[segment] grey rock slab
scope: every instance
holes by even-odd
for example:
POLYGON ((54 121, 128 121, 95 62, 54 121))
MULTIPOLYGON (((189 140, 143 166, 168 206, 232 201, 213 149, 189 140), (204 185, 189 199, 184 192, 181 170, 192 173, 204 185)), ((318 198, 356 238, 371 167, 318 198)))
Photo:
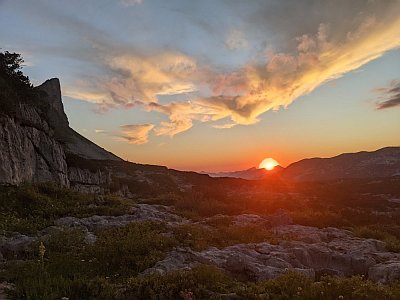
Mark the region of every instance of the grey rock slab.
POLYGON ((301 272, 310 277, 317 275, 327 274, 345 276, 360 274, 368 275, 372 280, 385 283, 400 279, 400 254, 386 251, 383 242, 371 239, 364 239, 355 237, 348 231, 335 228, 327 228, 321 229, 297 225, 287 225, 276 228, 276 233, 293 236, 298 240, 283 240, 275 245, 266 242, 250 244, 239 244, 220 249, 214 247, 198 252, 185 248, 176 249, 169 253, 166 259, 157 263, 153 268, 146 270, 145 274, 156 272, 167 272, 171 270, 186 268, 191 268, 195 265, 201 263, 214 265, 233 274, 239 274, 253 280, 262 280, 276 277, 290 270, 301 272))

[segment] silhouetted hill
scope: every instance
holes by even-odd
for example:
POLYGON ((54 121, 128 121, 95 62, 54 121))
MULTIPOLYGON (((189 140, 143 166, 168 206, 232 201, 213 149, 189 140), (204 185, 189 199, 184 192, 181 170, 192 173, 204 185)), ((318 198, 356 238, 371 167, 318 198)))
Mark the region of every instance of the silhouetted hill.
POLYGON ((290 165, 282 172, 282 176, 286 179, 297 181, 319 181, 346 178, 380 178, 385 177, 400 176, 400 147, 387 147, 375 151, 369 152, 365 151, 354 153, 346 153, 330 158, 313 158, 301 160, 290 165))
POLYGON ((271 170, 269 171, 265 169, 260 169, 255 167, 244 170, 238 171, 226 172, 208 173, 206 173, 212 177, 223 177, 238 178, 250 180, 257 180, 264 179, 273 175, 279 174, 284 168, 280 166, 278 166, 271 170))

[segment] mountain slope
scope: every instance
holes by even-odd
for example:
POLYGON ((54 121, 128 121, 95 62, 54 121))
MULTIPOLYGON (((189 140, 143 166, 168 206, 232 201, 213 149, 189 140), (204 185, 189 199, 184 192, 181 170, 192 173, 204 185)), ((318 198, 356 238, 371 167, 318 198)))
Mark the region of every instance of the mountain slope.
POLYGON ((71 128, 69 127, 69 123, 63 107, 61 96, 61 91, 59 79, 55 78, 48 80, 36 88, 47 93, 46 99, 49 104, 48 108, 46 112, 48 123, 55 129, 55 136, 58 141, 65 145, 65 152, 89 159, 104 160, 111 160, 120 161, 121 159, 112 153, 107 151, 81 135, 71 128))
POLYGON ((284 170, 282 175, 286 179, 297 181, 319 181, 346 178, 378 178, 396 176, 400 176, 400 147, 388 147, 370 152, 364 151, 356 153, 346 153, 330 158, 314 158, 301 160, 290 165, 284 170))

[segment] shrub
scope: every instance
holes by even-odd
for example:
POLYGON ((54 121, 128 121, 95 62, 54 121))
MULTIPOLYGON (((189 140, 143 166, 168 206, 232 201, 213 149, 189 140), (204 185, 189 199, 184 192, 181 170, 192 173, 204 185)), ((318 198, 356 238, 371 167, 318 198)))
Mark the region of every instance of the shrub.
POLYGON ((370 226, 365 226, 355 227, 353 230, 356 236, 364 238, 369 238, 376 239, 380 240, 384 242, 387 250, 394 252, 400 252, 400 239, 397 233, 392 234, 394 228, 399 226, 392 226, 372 225, 370 226))
POLYGON ((54 220, 65 216, 86 217, 96 214, 101 215, 121 215, 129 211, 131 203, 118 197, 108 195, 101 197, 94 195, 81 194, 75 191, 57 186, 53 184, 27 185, 16 186, 0 186, 0 230, 5 231, 16 231, 21 233, 30 234, 53 224, 54 220))
POLYGON ((246 285, 244 289, 238 291, 238 294, 246 299, 311 299, 363 299, 399 299, 400 295, 400 291, 397 284, 391 286, 387 286, 370 281, 360 276, 355 276, 350 278, 330 277, 324 277, 319 281, 315 282, 300 273, 290 272, 277 278, 253 284, 246 285))
POLYGON ((140 277, 136 277, 129 280, 127 292, 127 299, 184 299, 182 295, 193 293, 193 299, 220 299, 219 295, 230 292, 237 288, 238 283, 233 279, 214 267, 206 265, 200 265, 190 270, 183 270, 170 272, 164 275, 156 274, 140 277))
POLYGON ((66 297, 73 299, 120 299, 121 286, 127 279, 152 266, 158 261, 163 259, 166 253, 175 243, 174 239, 166 237, 163 233, 166 227, 159 223, 144 222, 146 223, 133 223, 125 227, 109 229, 98 232, 98 239, 94 245, 89 246, 84 243, 84 232, 78 229, 68 229, 55 233, 49 238, 42 241, 44 246, 42 250, 43 260, 39 251, 41 243, 35 243, 36 255, 29 260, 16 262, 12 260, 6 264, 6 270, 4 274, 0 273, 0 281, 14 282, 17 288, 11 293, 12 299, 59 299, 66 297))
POLYGON ((92 259, 97 262, 99 274, 104 274, 110 276, 118 275, 129 276, 133 276, 146 269, 165 257, 165 253, 170 250, 177 244, 175 240, 163 234, 165 227, 162 223, 145 222, 143 223, 132 223, 124 227, 113 228, 104 230, 98 233, 97 241, 94 245, 88 248, 86 254, 88 259, 92 259))
POLYGON ((223 223, 214 227, 207 227, 194 224, 186 224, 175 228, 174 233, 176 238, 180 243, 182 245, 193 249, 199 251, 212 247, 222 248, 236 244, 247 243, 257 243, 266 241, 271 242, 275 242, 275 237, 269 230, 263 227, 254 225, 240 226, 232 226, 227 223, 223 223))

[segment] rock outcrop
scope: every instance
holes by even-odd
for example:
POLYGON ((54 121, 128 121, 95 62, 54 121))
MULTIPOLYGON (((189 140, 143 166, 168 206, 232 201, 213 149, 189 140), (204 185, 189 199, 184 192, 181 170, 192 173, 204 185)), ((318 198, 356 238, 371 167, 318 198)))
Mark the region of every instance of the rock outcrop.
POLYGON ((69 185, 67 166, 65 155, 62 145, 55 139, 53 131, 47 122, 41 118, 39 112, 33 107, 21 104, 17 111, 17 117, 13 118, 6 115, 0 116, 0 183, 17 184, 24 182, 42 182, 51 181, 65 186, 69 185))
POLYGON ((60 219, 55 222, 55 225, 59 226, 74 227, 85 227, 90 231, 94 231, 100 229, 125 226, 133 222, 154 221, 165 222, 168 224, 173 225, 187 223, 187 220, 177 215, 172 213, 168 207, 160 205, 137 204, 133 209, 131 214, 128 214, 120 216, 97 216, 97 215, 85 218, 66 217, 60 219))
POLYGON ((109 160, 120 161, 120 158, 98 146, 80 135, 69 127, 69 123, 62 104, 60 82, 56 77, 35 88, 38 91, 41 103, 36 105, 34 102, 17 104, 15 114, 9 115, 0 111, 0 184, 19 184, 25 182, 39 183, 44 182, 53 182, 65 186, 70 186, 70 182, 80 191, 95 193, 104 193, 104 187, 110 184, 111 179, 108 172, 90 171, 85 168, 80 169, 75 167, 69 169, 66 157, 72 154, 86 159, 109 160))
POLYGON ((230 273, 245 276, 249 279, 258 281, 276 277, 290 270, 303 273, 313 278, 323 275, 349 276, 359 274, 365 275, 375 281, 385 283, 400 279, 400 254, 387 252, 382 241, 371 239, 363 239, 355 237, 349 231, 332 228, 321 229, 297 225, 287 225, 274 228, 275 235, 283 239, 275 245, 266 242, 254 244, 240 244, 220 249, 212 247, 199 253, 187 248, 180 248, 173 251, 162 261, 158 262, 154 267, 147 270, 143 274, 158 272, 162 273, 178 269, 191 268, 197 264, 212 264, 230 273))
POLYGON ((81 229, 85 234, 85 242, 92 245, 96 240, 95 231, 115 227, 119 227, 126 226, 134 222, 154 221, 159 222, 164 222, 171 226, 188 223, 188 220, 173 213, 170 207, 160 205, 138 204, 134 206, 129 214, 117 216, 100 216, 96 215, 84 218, 68 217, 61 218, 55 221, 53 226, 48 227, 40 231, 34 236, 29 236, 18 233, 13 233, 8 236, 4 236, 0 235, 0 263, 5 257, 9 258, 22 256, 33 251, 32 245, 36 242, 46 240, 54 233, 61 232, 67 228, 75 227, 81 229))
POLYGON ((65 113, 64 108, 62 101, 61 94, 61 89, 59 79, 53 78, 46 81, 41 85, 35 88, 45 93, 41 96, 46 99, 47 105, 46 112, 46 118, 51 127, 55 129, 60 136, 62 136, 63 131, 69 128, 69 124, 68 119, 65 113))
POLYGON ((109 186, 111 183, 111 176, 110 172, 99 170, 93 172, 87 169, 78 168, 74 167, 68 167, 68 177, 70 182, 74 189, 80 192, 87 193, 102 194, 109 191, 109 186))
POLYGON ((56 77, 52 79, 48 80, 36 88, 41 91, 42 91, 47 95, 43 96, 48 103, 48 107, 46 111, 46 117, 51 127, 53 127, 56 134, 57 140, 61 142, 64 146, 66 153, 70 153, 87 159, 106 160, 111 160, 120 161, 121 159, 115 155, 109 152, 82 136, 71 128, 70 129, 68 119, 64 111, 64 108, 62 103, 60 83, 56 77))

